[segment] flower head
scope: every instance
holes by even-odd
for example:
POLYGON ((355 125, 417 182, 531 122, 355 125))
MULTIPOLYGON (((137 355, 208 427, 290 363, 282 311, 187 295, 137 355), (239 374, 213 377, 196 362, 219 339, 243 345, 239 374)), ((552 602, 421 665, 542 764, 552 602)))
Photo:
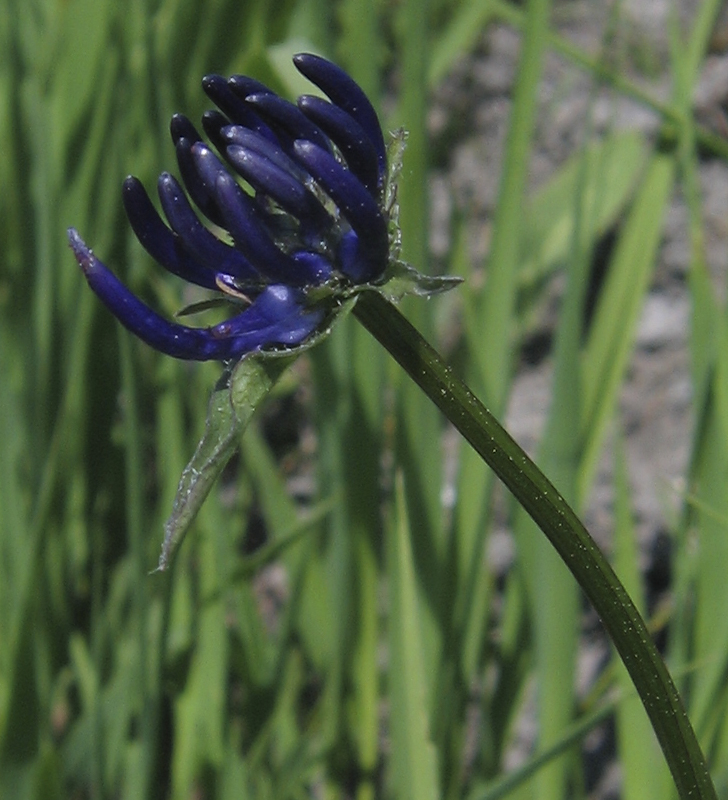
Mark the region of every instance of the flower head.
POLYGON ((141 183, 131 176, 124 182, 123 197, 128 219, 141 244, 164 268, 185 280, 220 294, 238 307, 236 315, 213 327, 195 328, 166 320, 137 298, 89 249, 74 228, 69 230, 69 243, 92 289, 124 326, 152 347, 174 357, 193 360, 234 359, 261 348, 298 346, 323 325, 331 307, 320 301, 321 287, 331 287, 331 296, 380 281, 389 262, 389 215, 385 200, 388 167, 383 135, 374 109, 359 86, 340 68, 317 55, 301 54, 294 57, 294 66, 330 99, 304 95, 293 105, 254 80, 243 76, 206 76, 202 87, 220 110, 205 113, 202 125, 219 156, 206 144, 192 123, 182 115, 174 115, 170 126, 184 188, 169 172, 158 178, 159 198, 167 223, 159 216, 141 183), (201 222, 189 199, 205 218, 228 235, 221 238, 201 222))

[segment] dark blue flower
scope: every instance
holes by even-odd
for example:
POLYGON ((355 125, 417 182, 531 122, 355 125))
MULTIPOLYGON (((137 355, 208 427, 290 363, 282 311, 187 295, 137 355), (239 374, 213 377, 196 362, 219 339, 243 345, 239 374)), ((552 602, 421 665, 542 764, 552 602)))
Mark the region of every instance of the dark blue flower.
POLYGON ((202 126, 222 159, 204 141, 192 123, 180 114, 172 118, 171 131, 184 188, 170 173, 160 175, 157 191, 167 223, 159 216, 141 183, 131 176, 124 183, 123 200, 130 223, 141 244, 164 268, 185 280, 220 294, 242 310, 224 322, 209 328, 194 328, 165 320, 135 296, 99 261, 74 229, 69 230, 69 243, 92 289, 124 326, 154 348, 182 360, 234 359, 257 349, 298 346, 325 323, 331 308, 320 296, 337 297, 360 285, 375 283, 382 278, 389 259, 389 222, 385 204, 387 156, 382 132, 374 109, 359 86, 341 68, 318 56, 302 53, 293 59, 298 70, 329 97, 301 96, 296 105, 281 98, 255 80, 242 76, 206 76, 202 87, 220 110, 205 113, 202 126), (211 223, 229 234, 229 240, 222 240, 200 221, 188 198, 211 223))

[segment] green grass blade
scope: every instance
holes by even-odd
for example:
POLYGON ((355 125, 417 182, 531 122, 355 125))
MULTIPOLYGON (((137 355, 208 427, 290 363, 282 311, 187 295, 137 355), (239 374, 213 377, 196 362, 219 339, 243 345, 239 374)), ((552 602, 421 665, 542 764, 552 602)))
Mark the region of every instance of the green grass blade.
POLYGON ((609 703, 605 706, 579 720, 573 722, 549 748, 530 759, 524 764, 486 786, 476 786, 467 796, 467 800, 498 800, 502 798, 512 796, 519 789, 523 789, 525 783, 530 780, 555 759, 572 749, 593 729, 607 720, 613 711, 613 704, 609 703))
POLYGON ((421 617, 407 514, 404 499, 404 486, 400 475, 397 480, 396 497, 396 518, 388 539, 388 570, 391 582, 390 593, 389 649, 390 653, 389 682, 390 717, 392 736, 392 780, 393 794, 403 800, 435 800, 439 795, 437 757, 430 738, 426 699, 427 691, 425 676, 424 653, 421 640, 421 617))
POLYGON ((656 155, 651 161, 619 238, 591 325, 583 363, 583 409, 581 420, 584 452, 577 496, 583 503, 593 481, 607 426, 612 416, 617 397, 633 347, 637 324, 654 266, 661 239, 666 209, 673 192, 675 176, 675 163, 671 157, 656 155))
POLYGON ((446 27, 438 37, 433 46, 427 76, 428 86, 435 87, 444 78, 456 62, 464 57, 477 42, 494 13, 493 3, 489 0, 467 0, 454 6, 452 15, 446 27))
MULTIPOLYGON (((691 693, 691 706, 699 732, 704 733, 716 726, 723 727, 723 721, 715 717, 715 700, 724 684, 728 661, 728 625, 721 610, 728 601, 728 594, 723 567, 728 556, 728 543, 725 520, 728 515, 728 499, 724 488, 728 479, 728 364, 726 347, 728 343, 728 328, 723 317, 718 317, 716 311, 716 362, 713 382, 707 398, 708 405, 703 430, 698 440, 693 475, 695 502, 691 515, 700 544, 697 556, 695 582, 696 599, 693 626, 692 656, 699 666, 691 693)), ((702 313, 710 313, 706 308, 702 313)))
POLYGON ((648 144, 641 135, 628 132, 615 133, 575 154, 559 169, 551 179, 528 200, 523 233, 523 251, 519 273, 519 289, 522 294, 532 292, 540 297, 539 289, 555 269, 568 262, 573 249, 576 222, 579 214, 588 216, 591 222, 588 240, 583 241, 584 248, 589 248, 614 225, 634 192, 638 181, 643 176, 648 144), (578 195, 580 205, 574 204, 578 195), (582 203, 585 211, 579 212, 582 203))
POLYGON ((530 0, 527 6, 526 23, 513 102, 499 195, 493 226, 493 239, 488 261, 488 287, 479 300, 474 316, 477 329, 468 332, 471 344, 471 357, 478 370, 476 388, 481 387, 487 402, 498 412, 503 410, 511 368, 518 264, 521 254, 523 207, 527 170, 535 120, 537 87, 540 79, 551 6, 549 0, 530 0))
MULTIPOLYGON (((189 797, 204 768, 220 768, 224 755, 224 733, 225 729, 229 644, 225 621, 225 603, 222 598, 203 607, 199 613, 197 623, 199 633, 184 689, 177 699, 174 708, 174 730, 175 744, 171 778, 171 797, 175 800, 189 797)), ((198 544, 201 594, 205 596, 214 592, 224 580, 230 560, 231 542, 225 542, 217 533, 220 527, 220 513, 208 502, 200 516, 204 532, 198 544)))

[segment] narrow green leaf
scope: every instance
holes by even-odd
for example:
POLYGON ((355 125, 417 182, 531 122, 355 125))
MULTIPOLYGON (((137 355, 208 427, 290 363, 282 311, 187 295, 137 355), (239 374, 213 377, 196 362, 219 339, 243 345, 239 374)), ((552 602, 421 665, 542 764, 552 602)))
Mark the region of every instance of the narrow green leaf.
MULTIPOLYGON (((176 699, 174 711, 174 732, 175 746, 172 761, 172 800, 189 797, 195 781, 205 768, 219 769, 222 764, 225 751, 225 722, 227 717, 229 650, 225 597, 201 606, 198 613, 196 643, 184 690, 176 699)), ((221 511, 218 504, 207 504, 201 513, 200 522, 202 530, 198 549, 201 596, 210 596, 226 584, 234 550, 234 543, 220 535, 221 511)))
POLYGON ((228 745, 220 777, 220 789, 219 796, 220 800, 247 800, 250 795, 248 781, 248 769, 245 761, 235 747, 228 745))
POLYGON ((493 3, 489 0, 466 0, 454 6, 453 13, 446 26, 434 43, 427 73, 428 84, 431 88, 437 86, 459 60, 465 57, 478 41, 484 29, 493 16, 493 3))
MULTIPOLYGON (((695 591, 696 595, 691 646, 691 654, 698 666, 691 694, 691 709, 694 714, 698 731, 710 742, 717 743, 725 733, 725 718, 716 705, 716 699, 723 689, 728 662, 728 621, 722 611, 728 601, 728 585, 725 579, 725 564, 728 557, 728 539, 725 519, 728 515, 728 496, 725 489, 728 478, 728 341, 728 323, 711 301, 714 311, 715 337, 715 359, 705 416, 696 437, 692 479, 694 498, 690 517, 699 546, 696 554, 695 591)), ((702 313, 711 314, 711 306, 705 306, 702 313)))
POLYGON ((171 515, 165 526, 165 537, 158 567, 162 571, 166 569, 173 551, 181 541, 215 482, 239 444, 239 438, 256 409, 294 357, 271 357, 264 354, 256 354, 242 360, 235 366, 231 374, 226 374, 221 383, 214 391, 210 400, 205 434, 181 478, 171 515))
POLYGON ((524 789, 523 785, 542 769, 557 758, 576 746, 590 731, 607 720, 613 711, 613 704, 610 703, 583 718, 573 722, 569 727, 563 730, 560 738, 544 751, 529 759, 522 765, 484 787, 478 783, 467 796, 467 800, 499 800, 504 797, 512 797, 518 789, 524 789))
POLYGON ((619 239, 591 326, 583 363, 583 394, 581 422, 584 452, 577 496, 582 503, 587 496, 598 461, 607 426, 612 416, 618 393, 633 347, 637 324, 654 266, 664 224, 664 214, 674 188, 675 170, 674 158, 657 155, 652 159, 619 239))
POLYGON ((518 266, 522 251, 525 188, 537 107, 537 91, 540 79, 551 10, 551 0, 529 0, 511 113, 502 175, 493 227, 493 238, 488 260, 488 278, 487 289, 478 301, 474 315, 475 330, 468 333, 472 342, 488 342, 488 347, 475 348, 471 355, 477 371, 475 385, 498 414, 503 410, 512 365, 518 266))
POLYGON ((615 221, 633 192, 637 181, 644 172, 647 153, 647 144, 641 134, 619 131, 577 153, 558 169, 554 176, 528 200, 524 223, 521 263, 519 267, 519 284, 522 292, 540 284, 557 267, 565 263, 571 254, 578 214, 589 219, 591 239, 582 241, 583 248, 589 249, 615 221), (575 198, 578 194, 580 207, 575 209, 575 198))
POLYGON ((409 525, 404 498, 403 480, 399 474, 396 485, 396 513, 393 529, 390 533, 388 551, 391 607, 389 626, 389 694, 392 737, 392 766, 393 794, 402 800, 436 800, 439 796, 437 756, 430 738, 426 699, 427 694, 421 637, 422 616, 419 609, 409 525))

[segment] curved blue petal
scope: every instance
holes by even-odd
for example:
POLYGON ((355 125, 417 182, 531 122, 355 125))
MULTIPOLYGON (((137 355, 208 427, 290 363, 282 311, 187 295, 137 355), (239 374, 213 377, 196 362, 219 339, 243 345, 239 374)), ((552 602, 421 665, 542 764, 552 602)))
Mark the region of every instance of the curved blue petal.
POLYGON ((286 286, 269 286, 260 294, 249 308, 227 321, 211 328, 196 329, 170 322, 159 315, 136 297, 88 248, 74 228, 68 230, 69 242, 91 288, 108 308, 127 329, 155 349, 173 357, 190 360, 223 360, 239 357, 249 352, 276 345, 295 345, 300 343, 320 325, 325 315, 321 309, 308 310, 305 306, 303 293, 286 286))
POLYGON ((163 222, 153 205, 140 181, 131 175, 124 181, 122 197, 128 219, 137 238, 148 253, 164 268, 183 279, 209 289, 216 289, 215 272, 203 261, 199 261, 182 247, 178 239, 163 222))
POLYGON ((226 171, 218 174, 216 187, 218 203, 224 214, 227 228, 240 248, 260 272, 264 276, 271 281, 284 283, 293 286, 304 286, 316 279, 295 263, 293 259, 277 247, 270 237, 260 216, 252 201, 226 171))
POLYGON ((258 111, 275 128, 282 131, 290 137, 292 141, 298 139, 305 139, 314 143, 322 149, 331 152, 331 147, 329 141, 321 129, 308 119, 296 105, 273 94, 267 93, 249 95, 245 101, 258 111))
POLYGON ((372 264, 362 246, 361 240, 354 230, 349 230, 341 238, 337 251, 337 264, 340 271, 348 277, 356 284, 371 281, 378 277, 380 271, 373 268, 372 264))
POLYGON ((214 337, 205 329, 194 329, 167 321, 140 300, 101 262, 96 258, 74 229, 68 229, 69 242, 91 288, 114 315, 127 329, 155 349, 177 358, 197 360, 228 359, 229 342, 214 337))
POLYGON ((296 141, 295 152, 303 164, 338 207, 359 238, 362 256, 369 263, 368 279, 375 277, 385 269, 387 262, 389 245, 387 223, 377 202, 356 177, 327 153, 308 141, 296 141))
POLYGON ((310 175, 292 158, 279 146, 271 142, 259 134, 241 126, 235 125, 228 125, 220 130, 220 136, 224 143, 223 152, 230 145, 237 145, 260 154, 300 182, 305 183, 310 179, 310 175))
POLYGON ((176 113, 172 117, 170 123, 170 133, 175 146, 179 140, 183 138, 187 139, 191 142, 203 140, 193 123, 183 114, 176 113))
POLYGON ((321 89, 335 105, 340 107, 357 121, 366 132, 377 152, 380 174, 385 176, 387 169, 387 155, 382 132, 377 114, 363 90, 344 70, 322 57, 306 53, 301 53, 293 56, 293 62, 297 69, 309 80, 321 89))
POLYGON ((226 157, 235 170, 255 189, 268 195, 282 208, 298 219, 306 228, 320 232, 322 237, 334 221, 321 203, 307 187, 284 170, 259 153, 237 145, 231 145, 226 150, 226 157))
POLYGON ((319 253, 311 251, 302 250, 293 254, 293 259, 299 268, 307 274, 313 276, 312 284, 321 284, 331 278, 334 271, 330 260, 319 253))
POLYGON ((176 141, 176 152, 178 164, 185 188, 195 204, 206 217, 219 227, 224 228, 224 218, 214 199, 214 192, 212 188, 206 185, 200 175, 192 154, 192 147, 202 140, 193 140, 183 137, 176 141))
POLYGON ((229 119, 223 114, 216 110, 208 110, 203 113, 202 118, 202 125, 205 132, 208 137, 219 151, 224 152, 225 142, 221 134, 222 129, 230 125, 229 119))
POLYGON ((303 286, 316 281, 316 275, 309 274, 288 255, 278 248, 269 235, 264 222, 252 200, 242 189, 211 150, 201 143, 197 143, 191 148, 198 171, 205 187, 214 187, 216 204, 224 218, 224 226, 230 233, 241 251, 262 276, 272 282, 285 283, 294 286, 303 286))
POLYGON ((338 106, 334 105, 319 97, 304 95, 298 98, 298 105, 304 114, 323 130, 340 150, 350 170, 373 195, 380 191, 380 175, 377 151, 363 127, 349 114, 338 106))
POLYGON ((205 93, 228 118, 237 125, 243 125, 247 128, 253 128, 263 121, 246 102, 235 94, 222 75, 206 75, 202 80, 202 87, 205 93))
POLYGON ((174 114, 169 128, 174 143, 178 164, 183 182, 191 198, 203 214, 218 226, 222 228, 222 217, 214 202, 211 192, 202 185, 191 155, 191 148, 194 143, 203 141, 202 137, 188 118, 181 114, 174 114))
POLYGON ((209 264, 214 272, 228 274, 242 281, 257 281, 258 274, 251 264, 247 261, 241 252, 221 241, 203 226, 190 206, 182 188, 173 176, 166 172, 161 174, 158 183, 158 191, 164 212, 172 228, 185 248, 195 259, 204 264, 209 264))
POLYGON ((240 314, 210 329, 213 336, 231 337, 233 356, 273 344, 286 345, 297 345, 307 338, 323 321, 325 314, 322 309, 306 309, 303 292, 284 285, 270 285, 256 298, 252 305, 240 314))
POLYGON ((240 98, 244 101, 250 94, 274 94, 274 92, 263 83, 255 79, 248 76, 238 74, 234 74, 228 78, 227 82, 232 91, 240 98))
POLYGON ((210 98, 232 122, 258 131, 268 137, 273 135, 267 124, 250 104, 236 94, 228 84, 226 79, 218 75, 208 75, 203 78, 202 83, 203 89, 210 98))

